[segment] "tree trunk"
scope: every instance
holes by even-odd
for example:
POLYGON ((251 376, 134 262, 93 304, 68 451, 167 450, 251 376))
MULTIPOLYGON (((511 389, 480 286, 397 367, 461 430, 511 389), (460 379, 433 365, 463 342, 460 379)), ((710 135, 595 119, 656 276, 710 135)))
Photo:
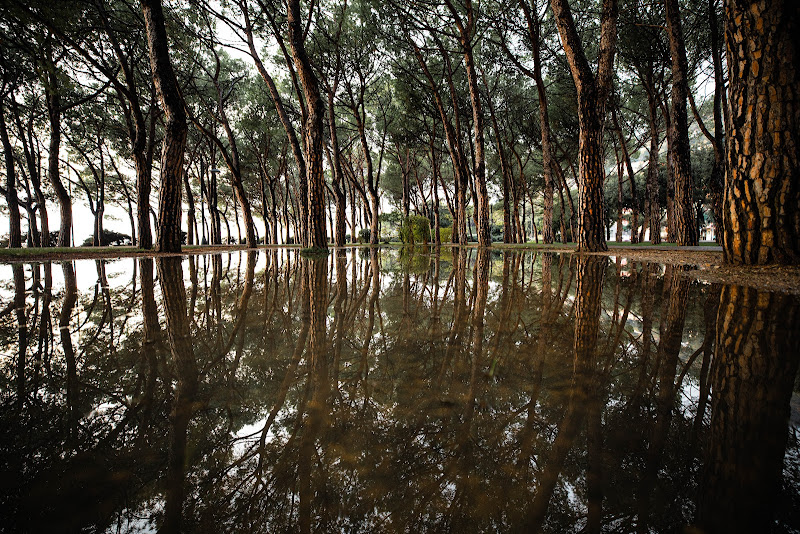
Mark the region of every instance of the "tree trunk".
POLYGON ((2 141, 6 170, 6 189, 5 193, 9 214, 9 248, 21 248, 21 221, 16 186, 17 188, 13 149, 9 139, 5 115, 2 103, 0 103, 0 141, 2 141))
MULTIPOLYGON (((629 152, 617 118, 616 109, 612 109, 612 117, 622 151, 623 158, 622 161, 628 174, 630 185, 632 209, 631 224, 631 243, 638 243, 638 238, 637 230, 638 228, 638 215, 639 217, 635 177, 629 152)), ((620 191, 623 185, 620 182, 620 191)))
POLYGON ((188 207, 187 220, 187 245, 199 244, 199 239, 195 235, 194 229, 196 228, 195 207, 194 200, 189 180, 188 173, 184 175, 184 187, 185 189, 188 207))
POLYGON ((308 237, 305 245, 312 248, 327 249, 327 237, 325 217, 325 207, 323 165, 323 140, 324 106, 317 79, 305 49, 304 42, 303 19, 301 18, 299 0, 288 0, 287 7, 288 36, 295 67, 299 75, 308 112, 305 122, 304 137, 307 179, 308 218, 301 223, 308 228, 304 232, 308 237))
POLYGON ((169 56, 169 48, 161 0, 141 0, 147 33, 149 56, 154 83, 165 114, 164 137, 161 160, 161 178, 156 249, 160 252, 181 252, 181 188, 182 184, 184 153, 187 135, 186 117, 183 103, 169 56))
POLYGON ((598 109, 597 97, 590 93, 579 100, 580 131, 579 138, 579 167, 580 171, 579 190, 579 209, 577 245, 579 250, 594 251, 602 251, 607 250, 603 229, 604 225, 604 195, 603 191, 605 176, 603 146, 603 111, 598 109))
POLYGON ((648 100, 650 135, 648 170, 646 185, 647 202, 648 206, 647 211, 648 223, 650 227, 650 240, 652 244, 661 244, 661 210, 659 201, 658 186, 659 135, 658 120, 658 107, 655 98, 655 88, 652 82, 652 72, 650 72, 649 81, 646 86, 648 100))
POLYGON ((529 36, 531 40, 534 65, 533 73, 538 95, 539 112, 541 135, 542 161, 542 171, 544 179, 543 233, 543 240, 545 244, 552 244, 554 240, 553 221, 553 161, 553 149, 551 141, 551 133, 546 91, 542 75, 541 48, 541 27, 538 15, 531 10, 527 0, 520 0, 526 19, 529 36))
MULTIPOLYGON (((61 134, 61 105, 58 78, 55 72, 51 70, 48 74, 48 82, 46 90, 47 109, 50 128, 50 138, 48 156, 48 178, 58 198, 61 221, 57 247, 70 247, 70 234, 72 226, 72 206, 70 197, 60 178, 59 166, 61 134)), ((51 63, 51 69, 55 68, 51 63)))
POLYGON ((676 241, 678 245, 693 246, 698 244, 698 235, 695 223, 694 188, 691 170, 687 104, 689 90, 688 79, 688 67, 684 39, 681 25, 678 0, 666 0, 667 33, 669 38, 672 63, 672 97, 671 118, 672 128, 670 132, 672 139, 670 156, 673 171, 675 195, 675 217, 676 241))
POLYGON ((346 234, 345 222, 346 216, 346 195, 343 189, 344 176, 341 161, 341 153, 339 145, 338 136, 334 111, 334 88, 328 92, 328 108, 329 127, 331 143, 331 155, 333 175, 333 188, 335 200, 335 207, 336 213, 334 235, 334 244, 338 247, 344 247, 346 244, 345 234, 346 234))
MULTIPOLYGON (((485 169, 484 131, 483 114, 480 98, 480 93, 470 35, 472 28, 461 34, 461 43, 464 50, 465 65, 467 72, 467 78, 473 114, 473 121, 475 152, 474 174, 475 176, 477 228, 477 239, 480 246, 491 246, 490 219, 490 206, 486 182, 485 169)), ((467 0, 468 11, 472 14, 471 1, 467 0)))
POLYGON ((797 38, 800 27, 800 15, 794 6, 785 1, 763 0, 746 3, 727 0, 725 4, 726 16, 726 44, 728 55, 731 117, 727 143, 728 159, 725 193, 723 248, 727 262, 741 264, 800 263, 800 107, 796 91, 800 84, 797 38))
POLYGON ((784 455, 789 430, 790 402, 800 354, 797 349, 800 344, 800 318, 796 297, 735 286, 724 286, 721 293, 717 322, 716 346, 711 380, 713 393, 710 433, 705 464, 700 485, 696 521, 706 532, 768 532, 774 525, 773 511, 779 498, 784 455))
POLYGON ((579 134, 579 209, 578 250, 595 251, 607 250, 603 232, 603 186, 605 177, 603 151, 603 131, 606 101, 610 90, 613 77, 613 63, 617 38, 616 23, 618 9, 616 0, 603 0, 602 5, 600 43, 597 76, 592 72, 585 54, 567 0, 550 0, 559 32, 578 94, 579 134))
POLYGON ((187 314, 187 301, 180 257, 165 257, 156 259, 165 312, 166 326, 171 357, 170 366, 176 381, 175 392, 172 401, 170 417, 169 450, 165 480, 166 485, 164 511, 164 521, 158 532, 181 532, 183 503, 186 496, 185 472, 187 460, 187 440, 190 420, 194 411, 195 398, 198 390, 199 374, 193 350, 190 326, 190 319, 187 314))

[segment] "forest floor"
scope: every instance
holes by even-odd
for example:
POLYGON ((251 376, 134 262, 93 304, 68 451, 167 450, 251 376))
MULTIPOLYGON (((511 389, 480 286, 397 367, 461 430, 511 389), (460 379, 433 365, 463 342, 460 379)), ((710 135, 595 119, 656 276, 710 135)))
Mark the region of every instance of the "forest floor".
MULTIPOLYGON (((648 243, 633 245, 626 243, 609 242, 609 251, 589 254, 623 258, 638 262, 648 262, 684 266, 688 267, 682 274, 705 282, 747 286, 760 290, 775 291, 800 295, 800 266, 742 266, 725 264, 721 248, 710 244, 694 247, 680 247, 668 244, 655 246, 648 243)), ((246 245, 200 245, 196 246, 184 246, 181 253, 162 253, 141 250, 134 247, 96 247, 0 249, 0 263, 56 261, 68 261, 82 259, 111 259, 131 257, 150 257, 181 256, 247 250, 246 245)), ((507 244, 497 243, 492 247, 496 250, 544 250, 555 252, 576 253, 574 245, 555 244, 551 245, 533 244, 507 244)), ((258 250, 288 248, 300 248, 296 245, 265 246, 260 244, 258 250)), ((355 244, 348 247, 368 247, 368 245, 355 244)), ((393 248, 400 244, 389 244, 393 248)))

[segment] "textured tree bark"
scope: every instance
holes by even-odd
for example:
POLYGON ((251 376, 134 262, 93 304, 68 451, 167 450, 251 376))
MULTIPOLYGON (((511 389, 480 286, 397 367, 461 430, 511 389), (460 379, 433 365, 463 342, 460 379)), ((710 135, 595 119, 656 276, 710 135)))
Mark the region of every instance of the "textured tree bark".
POLYGON ((650 136, 648 171, 646 185, 648 223, 650 227, 650 240, 652 244, 661 244, 661 210, 658 191, 658 167, 660 139, 658 124, 658 107, 655 97, 655 89, 651 70, 649 74, 646 89, 648 101, 650 136))
POLYGON ((797 96, 800 83, 797 37, 800 27, 800 12, 790 3, 778 0, 740 1, 727 0, 725 4, 726 22, 725 35, 730 88, 730 125, 727 142, 728 162, 725 191, 723 250, 727 262, 741 264, 800 263, 800 101, 797 96))
POLYGON ((670 46, 672 73, 672 83, 671 130, 670 157, 672 164, 675 193, 675 217, 676 241, 678 245, 692 246, 698 244, 698 236, 693 195, 694 187, 691 169, 688 124, 687 102, 689 90, 688 79, 688 66, 684 39, 681 25, 678 0, 665 0, 667 29, 670 46))
POLYGON ((303 431, 298 447, 298 488, 299 498, 298 517, 298 530, 302 533, 312 532, 312 507, 314 495, 312 480, 313 457, 316 452, 316 442, 328 423, 329 415, 328 399, 331 391, 331 381, 329 375, 327 322, 329 295, 327 259, 308 260, 304 258, 300 273, 304 278, 303 297, 308 304, 306 316, 309 326, 309 342, 307 356, 311 370, 309 377, 311 396, 303 426, 303 431))
POLYGON ((181 248, 181 194, 184 154, 187 135, 186 115, 169 55, 169 48, 161 0, 141 0, 147 34, 149 55, 154 84, 165 114, 164 137, 161 161, 161 178, 156 249, 161 252, 179 252, 181 248))
POLYGON ((14 153, 8 135, 6 119, 2 104, 0 104, 0 140, 2 144, 4 155, 6 171, 6 189, 5 194, 9 215, 9 248, 21 248, 21 224, 19 204, 16 187, 16 175, 14 159, 14 153))
POLYGON ((708 532, 765 532, 771 529, 773 512, 779 490, 789 426, 790 400, 800 357, 800 308, 794 296, 735 286, 722 287, 717 318, 716 347, 712 372, 712 395, 711 428, 699 493, 696 522, 708 532))
POLYGON ((312 248, 327 249, 328 244, 325 217, 325 191, 323 171, 323 142, 324 106, 317 79, 305 49, 304 42, 303 19, 301 18, 299 0, 288 0, 287 6, 288 37, 295 65, 302 86, 308 114, 305 120, 304 137, 307 178, 308 218, 301 223, 306 229, 307 241, 305 245, 312 248))
POLYGON ((579 207, 578 250, 595 251, 607 250, 603 228, 603 187, 605 176, 603 152, 603 131, 606 103, 613 79, 613 62, 617 38, 616 23, 618 9, 616 0, 602 0, 600 49, 596 77, 588 62, 567 0, 551 0, 551 6, 578 94, 579 134, 579 207))

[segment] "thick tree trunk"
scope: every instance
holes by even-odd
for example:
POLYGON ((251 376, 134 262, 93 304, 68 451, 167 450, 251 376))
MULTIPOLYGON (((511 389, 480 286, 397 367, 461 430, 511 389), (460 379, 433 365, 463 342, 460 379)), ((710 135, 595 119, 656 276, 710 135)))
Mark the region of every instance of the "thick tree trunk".
POLYGON ((727 0, 725 4, 726 16, 726 40, 730 86, 730 129, 727 142, 728 160, 725 194, 723 251, 727 262, 746 264, 800 264, 800 105, 797 94, 800 83, 797 36, 800 31, 800 15, 796 7, 785 1, 765 0, 747 2, 727 0))
POLYGON ((304 42, 303 19, 301 18, 299 0, 288 0, 287 7, 288 34, 292 55, 302 86, 308 114, 305 120, 304 136, 307 177, 308 218, 301 223, 308 228, 304 233, 308 236, 305 246, 327 250, 328 245, 325 218, 325 207, 323 165, 323 139, 324 105, 320 92, 318 81, 306 52, 304 42))
POLYGON ((616 24, 618 8, 616 0, 602 0, 600 48, 596 77, 589 65, 568 4, 566 0, 551 0, 551 5, 562 42, 578 94, 579 134, 579 223, 577 244, 579 250, 594 251, 608 250, 603 233, 603 186, 605 177, 603 151, 603 131, 606 101, 611 87, 613 76, 613 64, 617 37, 616 24))
POLYGON ((672 63, 672 96, 671 119, 672 127, 670 131, 672 138, 670 156, 673 172, 675 195, 675 219, 676 241, 678 245, 691 246, 698 244, 698 234, 695 222, 695 209, 693 196, 694 186, 691 170, 687 104, 689 88, 688 81, 688 67, 684 39, 681 25, 678 0, 666 0, 667 33, 669 38, 672 63))
POLYGON ((159 200, 159 210, 156 247, 159 252, 179 252, 181 248, 181 196, 184 156, 187 134, 186 115, 169 55, 169 48, 161 0, 141 0, 147 34, 149 55, 153 79, 165 116, 164 137, 161 161, 161 180, 159 200))
POLYGON ((726 286, 722 288, 717 319, 716 347, 712 375, 712 405, 710 433, 697 507, 697 523, 707 532, 768 532, 774 527, 773 513, 780 490, 784 455, 789 430, 790 402, 800 354, 797 349, 800 344, 800 315, 796 297, 765 292, 750 288, 726 286))
POLYGON ((602 251, 607 249, 604 233, 604 184, 605 176, 603 146, 603 111, 598 109, 597 98, 590 93, 579 100, 580 127, 579 140, 579 206, 577 246, 579 250, 594 251, 602 251))

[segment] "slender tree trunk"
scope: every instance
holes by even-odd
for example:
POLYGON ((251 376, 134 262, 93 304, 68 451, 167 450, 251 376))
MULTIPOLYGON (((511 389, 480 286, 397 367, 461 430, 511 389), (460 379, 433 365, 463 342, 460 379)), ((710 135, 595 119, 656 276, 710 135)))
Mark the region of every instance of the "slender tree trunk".
POLYGON ((672 139, 670 156, 673 170, 675 194, 675 226, 678 245, 691 246, 698 244, 697 228, 695 224, 694 187, 691 169, 688 124, 687 102, 689 89, 688 78, 688 66, 684 39, 681 25, 678 0, 665 0, 666 8, 667 30, 672 61, 672 84, 671 131, 672 139))
MULTIPOLYGON (((259 73, 267 85, 280 120, 288 139, 297 168, 300 187, 302 193, 300 201, 301 219, 305 221, 308 217, 309 201, 307 194, 308 190, 308 183, 306 161, 297 135, 283 104, 278 88, 260 58, 253 37, 252 27, 247 6, 248 2, 243 2, 241 6, 245 20, 245 32, 250 52, 259 73)), ((301 242, 306 243, 306 237, 302 236, 301 242)))
MULTIPOLYGON (((60 178, 59 166, 61 135, 61 104, 57 74, 52 70, 48 75, 48 83, 46 93, 47 107, 50 130, 50 137, 48 157, 48 178, 58 200, 61 220, 57 247, 70 247, 70 235, 72 227, 72 206, 70 197, 60 178)), ((51 65, 51 69, 56 68, 51 65)))
MULTIPOLYGON (((612 117, 617 135, 622 151, 623 158, 622 161, 627 172, 630 183, 631 201, 632 205, 631 224, 631 243, 638 243, 638 215, 639 217, 635 177, 629 152, 617 118, 617 114, 616 109, 612 109, 612 117)), ((620 192, 622 189, 622 185, 620 182, 620 192)))
POLYGON ((186 115, 169 55, 169 48, 161 0, 141 0, 147 34, 149 55, 153 79, 165 116, 164 137, 161 160, 161 178, 156 249, 160 252, 179 252, 181 248, 181 191, 184 157, 187 134, 186 115))
MULTIPOLYGON (((483 113, 480 98, 480 92, 470 35, 473 29, 469 28, 461 32, 461 43, 464 50, 464 57, 468 84, 473 114, 473 121, 475 152, 474 172, 476 193, 477 239, 480 246, 491 246, 490 221, 490 206, 486 182, 484 139, 484 130, 483 113)), ((466 5, 472 19, 473 15, 471 0, 467 0, 466 5)), ((474 20, 469 26, 473 26, 474 20)))
POLYGON ((196 227, 195 207, 194 200, 188 176, 188 172, 184 176, 184 184, 188 206, 187 221, 187 245, 199 244, 199 240, 195 235, 194 231, 196 227))
POLYGON ((727 144, 728 160, 725 194, 723 251, 727 262, 743 264, 800 263, 800 104, 796 93, 800 84, 797 37, 800 32, 800 14, 793 4, 777 0, 758 0, 746 3, 726 0, 726 44, 728 55, 731 118, 727 144))
POLYGON ((554 240, 553 221, 553 178, 552 174, 553 156, 546 89, 542 75, 541 48, 541 27, 538 14, 531 10, 527 0, 519 0, 525 15, 532 47, 534 66, 533 72, 538 96, 540 126, 541 132, 542 162, 542 171, 544 179, 543 241, 547 244, 552 244, 554 240))
POLYGON ((7 128, 6 119, 2 103, 0 103, 0 140, 2 144, 4 155, 6 171, 6 189, 5 194, 9 215, 9 248, 21 248, 21 222, 19 204, 17 193, 16 175, 13 149, 10 143, 7 128))
POLYGON ((334 234, 334 244, 338 247, 342 247, 346 245, 345 235, 346 233, 345 223, 346 215, 346 195, 343 189, 344 175, 341 160, 341 155, 334 111, 334 99, 335 87, 328 94, 328 109, 329 127, 331 143, 331 156, 333 171, 333 188, 335 200, 335 206, 336 214, 334 234))
POLYGON ((661 244, 661 211, 658 190, 658 171, 659 149, 658 107, 655 98, 655 88, 652 82, 652 75, 646 88, 648 100, 650 133, 650 140, 648 170, 646 185, 648 223, 650 227, 650 240, 652 244, 661 244))

